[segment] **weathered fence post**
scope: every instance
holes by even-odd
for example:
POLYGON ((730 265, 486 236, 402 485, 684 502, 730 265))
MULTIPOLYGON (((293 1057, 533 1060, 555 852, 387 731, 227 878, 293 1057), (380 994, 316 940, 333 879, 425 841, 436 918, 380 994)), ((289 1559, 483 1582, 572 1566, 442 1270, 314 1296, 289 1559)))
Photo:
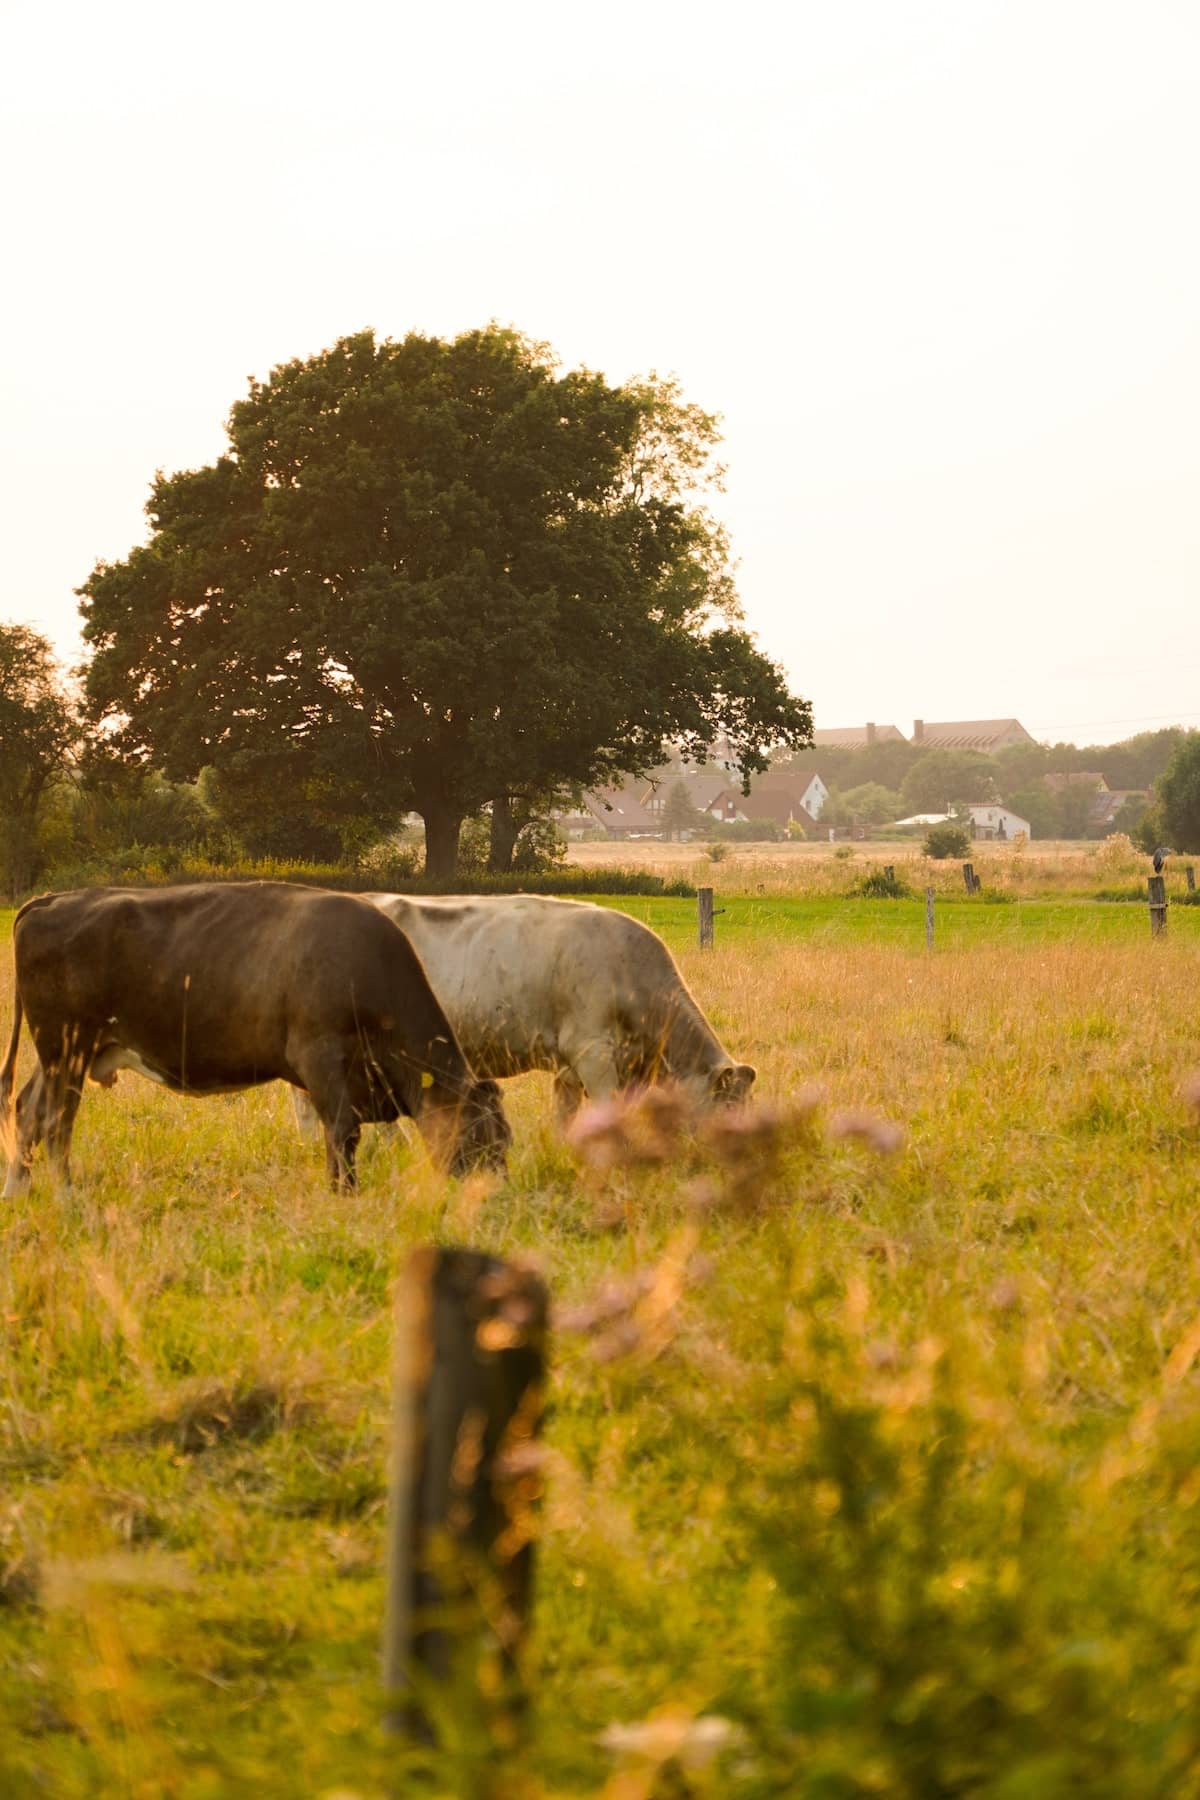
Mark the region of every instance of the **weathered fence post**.
POLYGON ((932 887, 927 886, 925 890, 926 909, 925 914, 926 948, 932 951, 934 943, 934 891, 932 887))
POLYGON ((965 887, 967 894, 972 894, 975 890, 975 879, 973 867, 970 862, 964 862, 962 866, 965 887))
POLYGON ((1150 919, 1152 936, 1160 935, 1165 929, 1167 910, 1165 890, 1165 878, 1159 874, 1148 878, 1150 919))
POLYGON ((1194 866, 1189 864, 1185 866, 1184 872, 1188 891, 1195 892, 1195 871, 1194 866))
POLYGON ((429 1248, 415 1251, 396 1290, 393 1440, 389 1488, 387 1593, 382 1665, 390 1728, 433 1736, 428 1702, 441 1690, 449 1705, 476 1704, 499 1738, 512 1739, 521 1699, 519 1654, 531 1599, 535 1520, 541 1491, 536 1438, 544 1405, 544 1364, 548 1303, 545 1285, 531 1273, 472 1250, 429 1248))
POLYGON ((714 939, 714 890, 710 887, 698 887, 698 922, 700 947, 712 947, 714 939))
POLYGON ((890 883, 894 881, 894 865, 884 865, 884 878, 890 883))

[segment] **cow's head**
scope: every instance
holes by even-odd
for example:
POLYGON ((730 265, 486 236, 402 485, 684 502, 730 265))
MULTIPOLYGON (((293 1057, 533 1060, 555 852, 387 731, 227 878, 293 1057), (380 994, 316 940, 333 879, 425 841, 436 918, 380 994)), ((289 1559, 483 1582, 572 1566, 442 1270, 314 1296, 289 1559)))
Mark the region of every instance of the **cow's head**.
POLYGON ((458 1134, 449 1159, 449 1172, 455 1176, 464 1175, 478 1168, 503 1169, 512 1134, 505 1115, 498 1084, 489 1078, 474 1082, 462 1101, 459 1110, 458 1134))
POLYGON ((712 1104, 730 1106, 742 1104, 749 1100, 750 1090, 756 1078, 756 1069, 749 1064, 728 1062, 713 1070, 709 1078, 709 1096, 712 1104))

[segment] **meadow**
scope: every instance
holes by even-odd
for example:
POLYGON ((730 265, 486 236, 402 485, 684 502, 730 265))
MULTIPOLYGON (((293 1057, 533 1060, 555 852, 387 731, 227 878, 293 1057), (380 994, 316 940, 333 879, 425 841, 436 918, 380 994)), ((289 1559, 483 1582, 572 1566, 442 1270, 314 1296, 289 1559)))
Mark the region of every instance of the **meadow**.
MULTIPOLYGON (((722 911, 712 952, 695 948, 695 903, 651 898, 610 901, 660 929, 730 1052, 758 1065, 754 1128, 589 1165, 556 1132, 544 1077, 508 1084, 515 1145, 505 1180, 444 1183, 402 1135, 368 1134, 357 1195, 329 1195, 317 1150, 296 1136, 282 1089, 189 1103, 126 1076, 82 1105, 70 1191, 41 1182, 0 1214, 0 1794, 202 1799, 244 1794, 378 1800, 386 1794, 653 1797, 1200 1795, 1200 1013, 1200 908, 1174 906, 1165 938, 1151 941, 1145 906, 1096 903, 1090 887, 1134 882, 1047 856, 1043 880, 1013 875, 1006 904, 965 897, 957 864, 939 872, 935 951, 924 951, 924 901, 850 899, 850 885, 892 853, 734 859, 707 869, 722 911), (413 1244, 463 1242, 537 1264, 557 1307, 527 1746, 505 1759, 456 1712, 436 1753, 382 1736, 378 1679, 392 1282, 413 1244)), ((0 1036, 11 1018, 10 913, 0 920, 0 1036)), ((977 856, 987 889, 1003 886, 1005 864, 977 856)))

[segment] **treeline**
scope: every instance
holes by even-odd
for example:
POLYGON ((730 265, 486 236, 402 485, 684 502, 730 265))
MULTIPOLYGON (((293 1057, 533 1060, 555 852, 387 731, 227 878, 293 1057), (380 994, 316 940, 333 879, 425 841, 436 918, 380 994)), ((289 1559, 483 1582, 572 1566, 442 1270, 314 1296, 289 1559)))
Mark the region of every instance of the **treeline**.
POLYGON ((916 813, 948 811, 972 802, 998 801, 1028 820, 1035 838, 1085 839, 1120 831, 1133 835, 1163 833, 1149 795, 1166 773, 1181 746, 1196 734, 1176 726, 1138 734, 1111 746, 1025 744, 1010 746, 993 756, 891 740, 855 749, 834 748, 804 749, 777 760, 779 764, 800 770, 818 770, 831 791, 822 815, 822 825, 885 824, 916 813), (1133 790, 1110 820, 1100 821, 1094 812, 1096 786, 1054 778, 1100 774, 1110 790, 1133 790))
MULTIPOLYGON (((14 902, 40 886, 70 887, 106 882, 142 884, 241 875, 310 881, 343 888, 431 891, 517 888, 545 892, 606 891, 608 873, 564 868, 565 846, 551 818, 530 809, 516 817, 504 870, 493 867, 493 821, 487 811, 464 822, 451 876, 427 875, 420 835, 397 819, 372 825, 349 814, 342 834, 305 818, 301 796, 258 787, 247 795, 207 767, 195 782, 171 782, 159 769, 122 760, 88 721, 74 685, 59 668, 48 640, 27 626, 0 626, 0 896, 14 902)), ((611 871, 611 892, 665 892, 662 881, 642 871, 611 871)))

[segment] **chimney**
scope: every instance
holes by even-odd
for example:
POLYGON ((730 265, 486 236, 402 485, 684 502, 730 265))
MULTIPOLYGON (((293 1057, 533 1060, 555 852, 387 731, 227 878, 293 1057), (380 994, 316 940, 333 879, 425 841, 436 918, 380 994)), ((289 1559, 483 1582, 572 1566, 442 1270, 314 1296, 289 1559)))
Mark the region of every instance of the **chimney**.
POLYGON ((921 719, 915 719, 913 727, 913 744, 923 744, 924 740, 924 721, 921 719))
POLYGON ((876 725, 872 722, 868 722, 866 728, 867 743, 868 747, 876 745, 876 725))

